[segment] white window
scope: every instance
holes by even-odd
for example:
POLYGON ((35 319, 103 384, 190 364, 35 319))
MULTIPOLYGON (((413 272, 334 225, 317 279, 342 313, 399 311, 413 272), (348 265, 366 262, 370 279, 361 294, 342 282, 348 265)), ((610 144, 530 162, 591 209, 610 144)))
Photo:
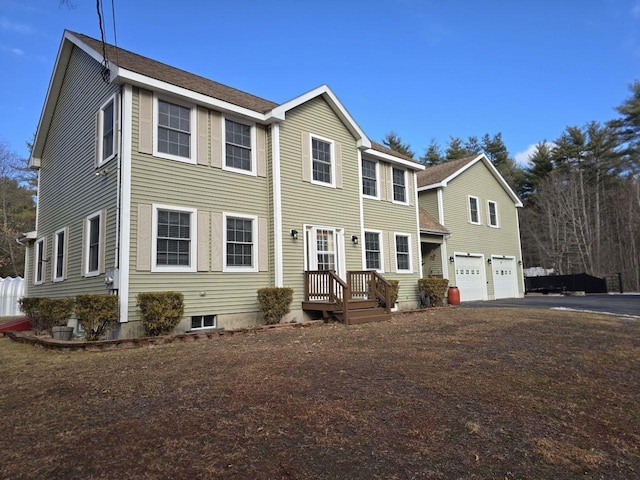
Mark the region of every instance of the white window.
POLYGON ((42 284, 44 277, 44 264, 46 263, 45 254, 46 249, 45 246, 45 238, 41 238, 36 241, 35 246, 35 253, 34 276, 34 284, 42 284))
POLYGON ((399 273, 412 273, 411 237, 407 234, 396 233, 395 236, 396 262, 396 271, 399 273))
POLYGON ((469 219, 470 223, 480 225, 481 221, 480 219, 479 202, 478 198, 473 196, 468 196, 469 215, 469 219))
POLYGON ((68 239, 67 236, 67 229, 63 228, 56 231, 54 235, 53 265, 53 281, 61 281, 65 279, 66 275, 66 252, 68 239))
POLYGON ((154 132, 154 154, 160 157, 192 163, 196 163, 195 146, 196 137, 194 133, 196 122, 196 110, 194 106, 177 103, 154 97, 154 132))
POLYGON ((98 165, 105 163, 114 157, 116 153, 116 149, 117 133, 115 129, 116 123, 116 102, 114 95, 101 108, 98 117, 98 165))
POLYGON ((191 317, 191 329, 193 330, 213 328, 217 328, 217 315, 196 315, 191 317))
POLYGON ((324 185, 335 186, 335 173, 334 150, 334 145, 332 141, 311 135, 311 142, 312 183, 324 185))
POLYGON ((196 222, 196 209, 161 205, 153 205, 153 212, 152 216, 153 230, 152 257, 153 261, 152 272, 196 272, 197 227, 196 222))
POLYGON ((104 215, 104 211, 100 211, 88 216, 85 220, 85 238, 83 239, 84 245, 84 276, 96 276, 100 274, 102 270, 103 255, 102 254, 104 246, 103 243, 104 215))
POLYGON ((256 173, 256 153, 254 148, 256 137, 255 126, 250 124, 241 123, 227 118, 225 121, 224 138, 225 152, 224 169, 236 172, 255 175, 256 173))
POLYGON ((492 201, 488 201, 488 218, 489 226, 497 228, 499 227, 498 211, 498 207, 496 202, 492 201))
POLYGON ((393 196, 393 202, 400 203, 407 204, 406 183, 406 172, 404 169, 392 168, 393 196))
POLYGON ((378 195, 377 176, 378 162, 364 159, 362 161, 362 191, 363 195, 368 197, 379 198, 378 195))
POLYGON ((253 216, 243 215, 228 213, 223 213, 223 254, 224 260, 223 271, 228 272, 258 272, 257 252, 258 226, 257 217, 253 216))
POLYGON ((370 270, 375 270, 379 272, 383 272, 382 257, 382 251, 381 232, 371 231, 365 231, 364 236, 365 262, 365 269, 370 270))

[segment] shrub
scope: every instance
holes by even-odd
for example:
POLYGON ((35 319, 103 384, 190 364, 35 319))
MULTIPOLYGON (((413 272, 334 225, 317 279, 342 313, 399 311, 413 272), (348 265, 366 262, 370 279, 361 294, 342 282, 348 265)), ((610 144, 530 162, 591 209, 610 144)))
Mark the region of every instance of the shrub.
POLYGON ((283 316, 290 312, 290 308, 293 298, 293 289, 288 287, 266 287, 258 290, 257 293, 261 312, 265 318, 266 324, 276 324, 280 322, 283 316))
POLYGON ((40 317, 39 308, 39 303, 42 298, 36 297, 24 297, 19 299, 19 305, 22 312, 26 315, 30 322, 36 335, 41 334, 45 329, 45 328, 40 317))
POLYGON ((421 292, 427 292, 430 300, 431 306, 442 304, 448 285, 448 279, 438 278, 424 278, 418 280, 418 290, 421 292))
POLYGON ((138 306, 141 313, 141 319, 147 335, 152 336, 166 335, 172 333, 182 318, 184 311, 184 298, 182 293, 178 292, 144 292, 137 295, 138 306))
POLYGON ((75 310, 78 321, 84 330, 86 339, 90 341, 98 340, 116 324, 118 317, 118 298, 116 295, 94 294, 85 294, 76 296, 76 305, 75 310))
POLYGON ((75 302, 73 298, 41 298, 38 304, 39 313, 43 328, 49 331, 54 327, 59 326, 67 326, 68 320, 73 313, 75 302))
POLYGON ((394 307, 397 301, 399 292, 399 281, 397 280, 388 280, 391 286, 390 291, 390 299, 391 307, 394 307))

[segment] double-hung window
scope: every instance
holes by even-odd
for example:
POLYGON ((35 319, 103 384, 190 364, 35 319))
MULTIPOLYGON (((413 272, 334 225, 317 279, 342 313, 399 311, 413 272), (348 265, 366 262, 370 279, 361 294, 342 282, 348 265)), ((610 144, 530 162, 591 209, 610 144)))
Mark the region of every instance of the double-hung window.
POLYGON ((103 259, 103 251, 104 247, 103 242, 104 216, 104 211, 100 211, 88 216, 85 220, 84 237, 83 241, 84 249, 84 269, 83 274, 86 276, 95 276, 101 274, 103 259))
POLYGON ((224 243, 223 247, 224 251, 224 271, 234 272, 254 272, 258 270, 256 242, 257 238, 257 217, 232 214, 224 214, 224 243))
POLYGON ((404 169, 392 168, 393 194, 393 201, 399 203, 407 203, 406 184, 406 173, 404 169))
POLYGON ((411 247, 410 236, 406 234, 397 234, 395 236, 396 258, 396 269, 398 273, 412 273, 411 254, 411 247))
POLYGON ((381 257, 381 251, 380 232, 371 232, 367 231, 364 235, 365 239, 365 265, 366 269, 380 271, 382 270, 381 257))
POLYGON ((377 188, 377 162, 369 160, 363 159, 362 162, 362 192, 364 196, 373 197, 378 197, 377 188))
POLYGON ((109 160, 115 156, 116 150, 116 134, 115 130, 116 120, 116 102, 115 97, 112 97, 101 107, 98 118, 98 163, 99 165, 109 160))
POLYGON ((225 119, 225 168, 231 170, 239 171, 242 173, 255 173, 255 166, 254 153, 252 147, 253 139, 254 135, 252 126, 237 122, 229 119, 225 119))
POLYGON ((498 210, 497 203, 493 201, 488 201, 488 218, 489 226, 497 228, 499 227, 498 212, 498 210))
POLYGON ((311 141, 312 176, 312 181, 315 183, 334 185, 333 146, 332 142, 312 136, 311 141))
POLYGON ((181 207, 154 205, 153 213, 154 235, 153 249, 152 253, 154 260, 152 271, 164 272, 191 272, 196 270, 196 237, 195 210, 181 207))
POLYGON ((35 246, 35 253, 34 276, 34 284, 42 284, 44 279, 44 265, 46 261, 45 256, 45 238, 41 238, 36 241, 35 246))
POLYGON ((156 133, 155 154, 167 158, 193 163, 195 157, 194 152, 195 148, 193 131, 195 123, 195 108, 170 102, 162 99, 156 98, 156 122, 155 129, 156 133))
POLYGON ((478 198, 473 196, 468 196, 469 217, 469 221, 473 224, 480 225, 481 221, 480 219, 479 202, 478 198))
POLYGON ((64 229, 57 230, 54 235, 53 278, 54 281, 63 281, 66 275, 66 246, 68 241, 67 236, 67 228, 62 228, 64 229))

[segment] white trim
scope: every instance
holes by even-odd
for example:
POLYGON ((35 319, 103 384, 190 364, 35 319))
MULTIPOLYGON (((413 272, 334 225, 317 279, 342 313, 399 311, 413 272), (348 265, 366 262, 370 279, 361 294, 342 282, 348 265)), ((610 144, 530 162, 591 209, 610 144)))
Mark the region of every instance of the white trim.
POLYGON ((309 132, 309 141, 310 183, 326 187, 336 188, 336 171, 335 142, 332 140, 309 132), (330 153, 331 157, 330 161, 331 173, 331 182, 329 183, 313 179, 313 164, 314 160, 313 153, 313 139, 315 139, 330 144, 330 153))
POLYGON ((487 300, 488 298, 487 284, 486 267, 485 255, 481 253, 477 253, 463 252, 454 251, 453 255, 454 259, 453 268, 454 266, 454 279, 457 281, 455 273, 457 257, 473 257, 481 259, 481 269, 482 295, 482 300, 487 300))
POLYGON ((334 232, 334 242, 335 266, 339 277, 346 281, 346 258, 344 228, 331 226, 308 224, 303 224, 304 236, 304 259, 303 266, 305 271, 310 270, 309 257, 314 255, 315 259, 315 263, 317 263, 317 242, 315 236, 317 230, 325 230, 334 232), (307 233, 311 233, 314 237, 309 245, 307 233), (309 249, 311 246, 311 252, 309 249))
POLYGON ((84 228, 85 238, 83 239, 84 249, 84 269, 83 276, 88 277, 92 277, 99 276, 103 268, 103 261, 104 261, 102 252, 105 247, 103 243, 103 232, 106 226, 104 225, 105 219, 104 210, 100 210, 85 217, 85 230, 84 228), (89 270, 90 245, 89 244, 91 236, 90 227, 90 221, 96 218, 99 218, 99 225, 98 236, 99 240, 98 247, 98 264, 96 270, 89 270))
POLYGON ((170 205, 152 204, 152 246, 151 253, 152 257, 151 268, 151 272, 196 272, 197 266, 197 243, 198 239, 197 230, 197 209, 170 205), (177 265, 157 265, 157 246, 158 214, 158 210, 163 210, 172 211, 190 214, 190 235, 189 239, 190 243, 189 266, 177 265))
POLYGON ((376 200, 381 200, 381 195, 380 168, 380 163, 378 160, 366 158, 363 158, 360 151, 358 150, 359 163, 359 167, 360 189, 361 197, 376 200), (365 160, 375 164, 375 177, 376 195, 372 195, 364 194, 363 189, 364 185, 363 184, 364 179, 363 174, 362 164, 365 160))
MULTIPOLYGON (((419 210, 418 193, 416 188, 413 189, 415 212, 416 210, 417 241, 418 265, 419 278, 423 278, 423 262, 420 233, 421 231, 420 227, 419 210)), ((417 185, 417 173, 412 171, 413 179, 413 185, 417 185)), ((444 240, 444 234, 443 237, 444 240)))
POLYGON ((523 297, 526 289, 523 271, 524 267, 522 251, 521 242, 520 230, 519 223, 519 212, 517 207, 515 211, 516 217, 515 219, 516 223, 517 236, 518 248, 519 256, 521 264, 518 264, 516 268, 519 268, 519 274, 520 280, 519 284, 521 288, 518 292, 518 297, 523 297))
POLYGON ((132 85, 125 85, 122 96, 121 121, 121 155, 119 155, 121 181, 120 229, 119 268, 119 277, 120 323, 128 322, 128 317, 130 273, 131 219, 131 147, 132 125, 132 85))
POLYGON ((386 161, 390 163, 399 165, 403 167, 418 171, 424 170, 425 166, 414 161, 402 159, 370 148, 364 151, 365 154, 376 157, 378 159, 386 161))
POLYGON ((222 271, 224 272, 237 273, 254 273, 259 271, 259 245, 258 216, 252 215, 227 212, 222 213, 223 218, 222 227, 223 231, 222 239, 223 243, 222 247, 223 257, 223 264, 222 271), (252 267, 238 266, 227 266, 227 220, 229 217, 243 219, 252 221, 252 267))
POLYGON ((257 176, 257 145, 256 122, 249 122, 240 118, 221 114, 222 122, 221 143, 222 153, 222 168, 223 170, 250 176, 257 176), (251 169, 247 170, 231 167, 226 165, 226 120, 246 126, 250 127, 251 155, 251 169))
POLYGON ((437 197, 438 215, 439 216, 438 221, 442 226, 445 226, 444 209, 443 193, 443 189, 442 188, 438 188, 436 192, 437 197))
POLYGON ((117 120, 116 116, 118 112, 116 101, 117 93, 115 93, 100 106, 98 117, 98 139, 97 146, 98 150, 97 155, 99 159, 97 167, 101 167, 117 155, 117 139, 118 133, 116 130, 116 126, 117 120), (102 158, 103 150, 104 128, 104 109, 112 102, 113 114, 112 150, 112 154, 106 158, 102 158))
POLYGON ((34 245, 35 249, 34 276, 34 285, 40 285, 44 283, 45 273, 44 261, 45 261, 42 257, 46 255, 46 237, 43 236, 35 241, 34 245), (38 266, 41 265, 42 267, 40 279, 38 279, 38 266), (39 244, 42 244, 42 253, 40 253, 39 244))
POLYGON ((195 105, 175 98, 162 95, 158 95, 155 91, 153 97, 153 124, 152 128, 153 144, 153 155, 157 157, 193 164, 197 164, 197 114, 195 105), (158 103, 160 101, 176 105, 190 109, 190 129, 189 133, 190 147, 189 158, 158 151, 159 108, 158 103))
POLYGON ((395 254, 394 256, 395 268, 395 272, 399 274, 412 274, 414 270, 413 267, 412 234, 402 232, 394 232, 394 250, 395 254), (399 236, 403 236, 408 238, 409 269, 399 269, 398 264, 398 256, 397 237, 399 236))
POLYGON ((68 247, 68 229, 66 226, 55 231, 53 238, 54 239, 53 243, 52 260, 53 258, 52 277, 52 282, 60 282, 65 280, 66 272, 66 266, 68 247), (57 272, 58 262, 57 253, 58 251, 59 235, 61 232, 63 235, 63 248, 62 271, 62 275, 59 277, 56 276, 57 272))
POLYGON ((443 267, 442 270, 442 274, 444 279, 450 279, 449 271, 450 265, 449 258, 448 260, 449 255, 447 253, 447 236, 443 236, 443 242, 440 249, 441 253, 441 262, 443 267))
POLYGON ((282 211, 281 168, 279 127, 280 123, 274 123, 271 127, 272 155, 273 210, 274 228, 274 255, 275 277, 275 287, 281 287, 284 285, 283 260, 282 211))
POLYGON ((481 211, 480 206, 480 202, 478 197, 471 195, 467 195, 467 205, 468 223, 475 225, 481 225, 482 223, 481 211), (478 218, 477 222, 473 221, 471 207, 471 199, 475 199, 476 203, 476 209, 478 218))
MULTIPOLYGON (((364 205, 362 191, 362 184, 360 184, 359 207, 359 216, 360 236, 360 240, 361 262, 364 270, 365 261, 366 262, 365 258, 364 239, 365 235, 364 220, 364 205)), ((361 150, 357 150, 358 170, 358 175, 361 180, 362 178, 362 163, 363 159, 361 150)), ((378 170, 376 165, 376 175, 378 179, 378 170)), ((376 183, 379 184, 379 182, 376 178, 376 183)), ((379 192, 379 187, 375 189, 379 192)))
POLYGON ((409 205, 409 191, 407 178, 408 178, 406 169, 392 166, 391 171, 391 189, 392 203, 400 205, 409 205), (395 187, 394 178, 394 170, 402 171, 404 180, 404 193, 405 201, 399 201, 395 199, 395 192, 394 185, 395 187))
POLYGON ((519 298, 518 283, 519 283, 517 279, 518 273, 518 265, 515 256, 511 255, 497 255, 491 254, 490 257, 492 262, 491 267, 491 276, 493 291, 493 298, 496 299, 496 276, 493 263, 497 260, 513 260, 514 272, 512 278, 515 296, 513 297, 499 297, 502 298, 519 298))
POLYGON ((487 225, 492 228, 500 228, 499 211, 497 202, 492 200, 487 200, 487 225), (496 223, 494 226, 491 222, 491 205, 492 203, 495 207, 495 215, 496 223))
POLYGON ((384 231, 373 229, 364 228, 362 238, 362 249, 363 253, 362 258, 362 270, 373 270, 366 265, 366 233, 373 233, 378 235, 379 247, 379 251, 380 259, 379 257, 380 268, 374 270, 378 273, 385 273, 384 267, 385 263, 384 249, 383 232, 384 231))

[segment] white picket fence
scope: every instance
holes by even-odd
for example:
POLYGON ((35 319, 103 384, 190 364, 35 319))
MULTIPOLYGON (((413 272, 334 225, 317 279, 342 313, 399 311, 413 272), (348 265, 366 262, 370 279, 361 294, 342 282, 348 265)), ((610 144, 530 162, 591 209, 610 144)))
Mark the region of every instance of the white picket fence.
POLYGON ((6 278, 0 278, 0 317, 22 315, 17 301, 25 295, 25 280, 21 277, 12 278, 11 276, 6 278))

